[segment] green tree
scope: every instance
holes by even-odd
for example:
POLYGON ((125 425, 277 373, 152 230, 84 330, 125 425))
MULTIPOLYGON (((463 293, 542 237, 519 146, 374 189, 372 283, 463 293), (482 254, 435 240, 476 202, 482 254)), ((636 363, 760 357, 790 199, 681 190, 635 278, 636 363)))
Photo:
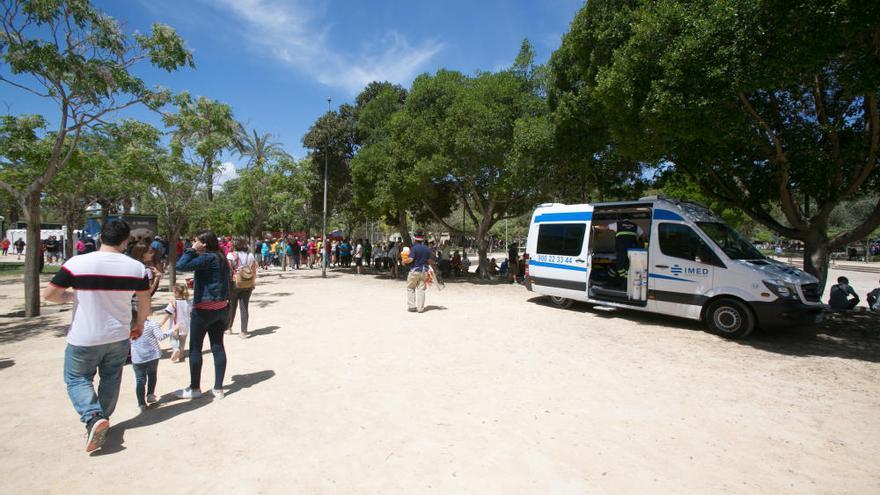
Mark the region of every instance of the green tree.
POLYGON ((358 134, 362 146, 352 161, 351 170, 355 206, 372 218, 381 217, 387 224, 396 226, 406 242, 411 245, 407 211, 420 203, 420 195, 425 193, 420 177, 414 173, 415 157, 400 140, 401 134, 406 129, 406 117, 401 113, 406 97, 406 92, 402 87, 388 83, 372 82, 357 96, 358 134))
POLYGON ((106 221, 110 213, 120 213, 119 208, 122 204, 122 213, 129 213, 134 199, 141 198, 146 194, 154 180, 152 169, 142 164, 142 157, 151 155, 157 145, 158 131, 151 125, 136 120, 126 119, 120 122, 103 125, 95 131, 80 138, 79 149, 87 154, 90 166, 82 170, 84 181, 89 184, 89 201, 101 205, 102 223, 106 221))
POLYGON ((242 127, 238 139, 238 143, 237 152, 239 156, 247 158, 247 167, 256 167, 261 168, 271 161, 276 160, 289 155, 284 151, 281 143, 272 141, 272 134, 260 134, 255 130, 248 134, 242 127))
POLYGON ((158 145, 158 131, 156 131, 157 140, 151 154, 143 156, 143 163, 148 165, 155 179, 151 188, 151 200, 149 206, 157 215, 160 227, 168 237, 169 245, 169 283, 172 288, 176 282, 176 268, 177 254, 176 247, 182 233, 187 231, 193 216, 191 208, 200 188, 206 181, 204 168, 198 164, 194 164, 184 159, 179 153, 169 152, 158 145))
POLYGON ((545 170, 552 166, 553 126, 548 114, 537 70, 532 64, 529 45, 525 43, 512 70, 467 77, 456 72, 440 71, 434 76, 424 75, 417 78, 404 106, 410 128, 404 140, 418 159, 416 171, 429 179, 425 189, 444 183, 459 197, 468 216, 476 226, 476 238, 481 272, 487 276, 487 234, 498 221, 519 216, 545 197, 545 170))
POLYGON ((350 163, 358 148, 357 133, 357 120, 354 107, 344 103, 336 110, 322 115, 309 129, 303 138, 303 146, 309 150, 309 162, 313 168, 311 175, 314 179, 310 185, 311 209, 319 213, 323 207, 323 182, 325 162, 326 157, 328 172, 328 218, 336 212, 351 206, 352 193, 350 163))
MULTIPOLYGON (((184 66, 192 66, 192 59, 181 38, 168 26, 154 24, 150 34, 127 36, 114 19, 97 10, 87 0, 5 0, 0 7, 0 57, 6 66, 0 81, 24 92, 53 102, 58 111, 55 118, 51 149, 45 161, 28 163, 33 170, 26 182, 11 182, 0 178, 0 186, 17 199, 28 224, 27 244, 31 247, 39 246, 41 193, 72 157, 83 129, 99 122, 108 114, 139 103, 157 109, 167 100, 168 92, 149 89, 135 71, 138 63, 144 61, 169 72, 184 66)), ((25 315, 39 316, 39 249, 28 249, 25 267, 25 315)), ((20 158, 3 155, 6 159, 1 163, 4 169, 20 158)), ((46 126, 29 126, 33 132, 46 126)))
MULTIPOLYGON (((832 236, 829 232, 829 216, 840 203, 879 191, 878 154, 880 131, 877 97, 880 74, 880 6, 875 2, 809 1, 792 4, 775 1, 663 0, 655 2, 591 1, 578 14, 563 42, 557 67, 567 75, 556 82, 556 88, 568 100, 582 103, 571 117, 607 124, 606 145, 631 160, 652 163, 672 163, 681 176, 697 183, 705 195, 738 208, 775 233, 805 242, 804 267, 824 284, 830 250, 866 235, 880 224, 880 201, 858 225, 832 236), (783 218, 771 214, 778 207, 783 218)), ((586 146, 585 153, 595 152, 601 141, 586 146)))
POLYGON ((239 148, 240 126, 234 119, 231 107, 224 103, 204 97, 193 99, 190 94, 185 92, 173 97, 177 112, 163 115, 164 124, 173 130, 171 143, 172 153, 191 164, 201 168, 200 176, 205 179, 207 200, 212 202, 215 176, 214 169, 222 152, 239 148))

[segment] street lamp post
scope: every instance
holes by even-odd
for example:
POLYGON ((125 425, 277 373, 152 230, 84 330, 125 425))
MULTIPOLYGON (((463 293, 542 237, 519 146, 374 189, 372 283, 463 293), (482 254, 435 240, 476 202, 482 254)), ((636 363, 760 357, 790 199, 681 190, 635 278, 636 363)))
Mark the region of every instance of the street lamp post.
MULTIPOLYGON (((325 147, 324 187, 323 192, 323 211, 322 234, 321 242, 322 246, 321 260, 322 266, 322 278, 326 278, 327 256, 326 257, 327 249, 326 250, 327 237, 326 233, 327 227, 327 201, 328 179, 328 163, 330 136, 328 131, 325 147)), ((328 114, 331 112, 331 98, 327 97, 328 107, 328 114)))

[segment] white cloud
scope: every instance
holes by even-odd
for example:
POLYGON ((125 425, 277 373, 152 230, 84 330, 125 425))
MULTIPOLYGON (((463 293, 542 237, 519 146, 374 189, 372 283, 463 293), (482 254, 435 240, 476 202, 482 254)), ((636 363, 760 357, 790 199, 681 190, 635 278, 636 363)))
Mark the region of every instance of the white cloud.
POLYGON ((376 42, 362 45, 358 53, 344 53, 332 48, 327 41, 328 26, 321 26, 319 16, 320 8, 306 3, 302 0, 290 1, 268 0, 213 0, 212 4, 226 11, 242 22, 243 33, 250 43, 268 51, 278 59, 326 85, 340 87, 352 94, 357 93, 368 83, 375 80, 386 80, 397 83, 407 84, 444 46, 440 41, 428 40, 416 46, 411 45, 404 36, 393 30, 388 32, 376 42))
POLYGON ((220 167, 215 171, 214 182, 214 190, 220 189, 225 182, 238 177, 238 173, 235 164, 228 161, 222 163, 220 167))

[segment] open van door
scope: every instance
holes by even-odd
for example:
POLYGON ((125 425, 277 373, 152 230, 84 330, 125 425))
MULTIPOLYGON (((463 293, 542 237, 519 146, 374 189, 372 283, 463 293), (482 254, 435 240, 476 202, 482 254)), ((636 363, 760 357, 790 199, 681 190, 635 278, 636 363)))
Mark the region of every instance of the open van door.
POLYGON ((534 251, 529 260, 529 279, 538 292, 549 295, 554 303, 561 306, 570 305, 572 300, 587 300, 588 245, 592 207, 588 211, 540 213, 535 216, 532 228, 537 230, 537 237, 534 251))

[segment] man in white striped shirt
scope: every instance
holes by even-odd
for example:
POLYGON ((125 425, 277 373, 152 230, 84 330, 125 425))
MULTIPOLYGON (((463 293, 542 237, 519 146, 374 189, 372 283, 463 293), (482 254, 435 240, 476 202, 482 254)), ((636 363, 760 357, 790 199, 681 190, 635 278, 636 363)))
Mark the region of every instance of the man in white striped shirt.
POLYGON ((71 327, 68 333, 64 362, 64 377, 69 397, 87 431, 86 452, 92 452, 102 446, 109 428, 109 418, 116 406, 123 369, 129 349, 129 338, 137 338, 143 330, 144 321, 150 310, 150 291, 143 264, 124 255, 130 235, 130 226, 124 220, 112 220, 103 225, 101 233, 102 244, 100 250, 74 257, 65 262, 44 291, 44 299, 56 303, 74 303, 71 327), (132 320, 131 301, 133 293, 137 295, 139 318, 132 320), (100 375, 100 383, 96 394, 94 383, 95 374, 100 375))

